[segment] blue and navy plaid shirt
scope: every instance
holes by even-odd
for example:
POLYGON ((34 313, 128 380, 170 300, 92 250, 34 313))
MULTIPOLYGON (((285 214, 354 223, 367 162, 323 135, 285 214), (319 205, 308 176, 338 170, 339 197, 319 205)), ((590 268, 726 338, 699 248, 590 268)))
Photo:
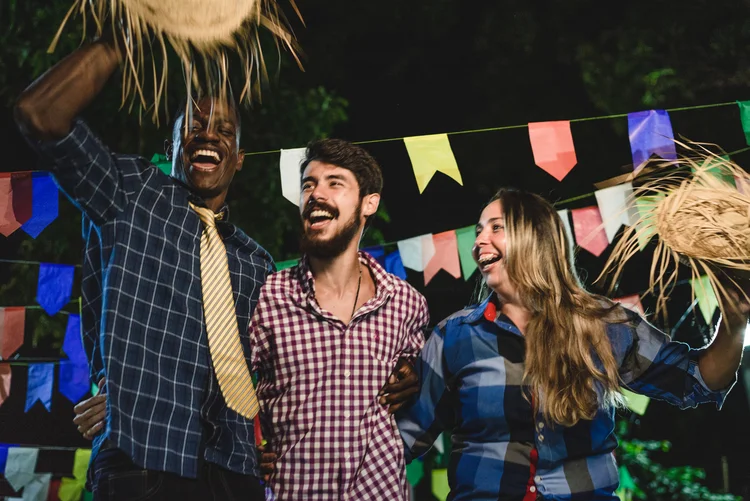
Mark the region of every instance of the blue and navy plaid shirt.
MULTIPOLYGON (((488 299, 481 304, 458 312, 439 324, 426 342, 417 365, 422 386, 419 398, 399 415, 398 422, 409 460, 426 452, 444 429, 452 433, 453 446, 448 473, 452 500, 516 500, 541 499, 573 501, 592 500, 617 500, 618 472, 613 453, 618 444, 614 434, 615 414, 613 409, 601 410, 592 421, 582 421, 572 427, 547 426, 540 415, 535 418, 530 404, 523 395, 525 343, 522 335, 507 317, 496 317, 495 304, 488 299)), ((629 322, 608 325, 607 332, 626 387, 633 391, 685 408, 709 401, 721 406, 729 388, 721 392, 710 391, 703 382, 697 363, 698 350, 692 350, 685 343, 674 342, 635 313, 626 310, 629 322)))
MULTIPOLYGON (((234 472, 258 476, 253 422, 238 415, 226 406, 211 366, 204 320, 199 256, 202 223, 187 202, 206 205, 178 181, 166 175, 142 157, 112 154, 82 121, 77 121, 69 135, 57 142, 34 143, 42 155, 53 162, 51 169, 61 190, 82 210, 85 245, 82 287, 82 318, 85 348, 89 354, 94 381, 106 374, 108 399, 106 430, 94 442, 96 451, 106 437, 142 467, 196 478, 200 456, 234 472)), ((268 252, 224 218, 216 223, 226 246, 240 332, 245 332, 265 278, 274 268, 268 252)), ((246 356, 251 356, 247 336, 241 336, 246 356)))

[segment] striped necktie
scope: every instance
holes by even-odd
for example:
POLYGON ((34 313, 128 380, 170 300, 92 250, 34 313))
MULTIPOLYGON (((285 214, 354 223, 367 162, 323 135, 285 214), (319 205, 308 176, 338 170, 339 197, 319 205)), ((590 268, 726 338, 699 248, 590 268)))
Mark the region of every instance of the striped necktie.
POLYGON ((219 386, 228 407, 242 416, 251 419, 258 413, 259 407, 251 376, 241 344, 228 265, 226 248, 217 231, 214 212, 207 208, 196 206, 190 203, 191 208, 197 213, 204 226, 201 238, 200 260, 204 315, 211 359, 219 386))

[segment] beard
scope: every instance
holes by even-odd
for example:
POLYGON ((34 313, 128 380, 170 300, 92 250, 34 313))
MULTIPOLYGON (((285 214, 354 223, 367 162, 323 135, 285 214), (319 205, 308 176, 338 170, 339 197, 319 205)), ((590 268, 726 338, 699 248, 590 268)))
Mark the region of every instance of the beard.
POLYGON ((318 238, 313 231, 305 231, 304 226, 302 232, 300 244, 302 253, 320 259, 329 259, 340 256, 348 247, 353 239, 357 237, 361 228, 360 219, 360 215, 362 204, 360 200, 352 216, 338 232, 331 237, 325 240, 318 238))

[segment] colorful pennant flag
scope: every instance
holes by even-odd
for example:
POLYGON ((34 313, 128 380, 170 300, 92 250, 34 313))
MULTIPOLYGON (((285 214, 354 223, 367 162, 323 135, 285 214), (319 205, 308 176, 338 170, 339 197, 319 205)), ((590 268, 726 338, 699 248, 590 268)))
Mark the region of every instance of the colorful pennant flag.
POLYGON ((33 480, 38 456, 39 449, 26 447, 13 447, 8 450, 8 453, 4 476, 8 482, 15 491, 19 491, 33 480))
POLYGON ((634 295, 624 296, 613 300, 618 303, 620 303, 624 307, 636 312, 645 317, 645 312, 638 294, 632 294, 634 295))
POLYGON ((401 257, 400 252, 397 250, 387 254, 384 258, 384 267, 386 271, 402 279, 402 280, 406 280, 407 276, 401 257))
POLYGON ((477 265, 474 259, 472 250, 476 239, 476 230, 474 226, 467 227, 455 230, 457 239, 458 252, 463 276, 465 281, 469 279, 473 273, 477 270, 477 265))
POLYGON ((6 307, 0 309, 0 358, 7 360, 22 346, 24 338, 25 322, 25 307, 6 307))
POLYGON ((597 191, 596 190, 595 194, 608 242, 612 243, 621 225, 631 226, 637 223, 638 217, 638 213, 633 196, 633 188, 632 183, 624 183, 597 191))
POLYGON ((591 206, 583 208, 571 210, 576 240, 578 246, 588 251, 598 258, 609 245, 606 234, 603 228, 601 215, 597 206, 591 206))
POLYGON ((0 234, 7 237, 17 230, 22 225, 17 220, 14 212, 13 201, 14 198, 10 173, 0 173, 0 234))
POLYGON ((292 259, 294 260, 289 260, 275 263, 277 271, 281 271, 285 269, 290 268, 297 265, 299 261, 298 259, 292 259))
POLYGON ((702 276, 697 279, 691 279, 691 285, 695 296, 698 301, 698 307, 703 317, 708 325, 712 325, 714 314, 716 310, 719 306, 719 302, 708 276, 702 276))
POLYGON ((166 155, 158 154, 158 153, 153 155, 150 161, 161 171, 168 176, 171 176, 172 168, 172 162, 168 159, 166 155))
POLYGON ((636 236, 639 242, 639 248, 642 252, 655 233, 655 229, 651 223, 655 217, 653 212, 657 205, 665 196, 660 194, 660 195, 638 197, 635 201, 635 205, 642 222, 637 224, 636 236))
POLYGON ((677 156, 672 127, 669 115, 665 110, 649 110, 628 114, 629 136, 633 161, 634 170, 639 168, 654 154, 662 158, 675 160, 677 156))
POLYGON ((425 285, 428 285, 437 272, 442 269, 448 272, 456 278, 461 278, 461 267, 458 254, 457 240, 456 233, 453 229, 449 231, 433 235, 433 239, 435 250, 435 254, 427 264, 424 270, 424 277, 425 285))
MULTIPOLYGON (((10 395, 12 375, 12 369, 10 364, 4 363, 0 363, 0 406, 2 406, 4 402, 10 395)), ((3 471, 0 469, 0 473, 3 471)))
POLYGON ((68 318, 66 330, 62 348, 64 353, 67 355, 69 360, 81 364, 87 364, 88 360, 83 347, 82 338, 82 334, 80 318, 79 314, 70 314, 68 318))
POLYGON ((647 407, 649 403, 650 399, 649 397, 632 392, 622 387, 621 392, 625 398, 625 402, 628 408, 635 413, 640 415, 644 415, 647 407))
POLYGON ((7 444, 0 444, 0 474, 4 474, 8 456, 9 449, 13 447, 17 447, 17 445, 7 444))
POLYGON ((431 486, 432 494, 439 500, 446 500, 450 492, 450 485, 449 487, 447 469, 434 469, 431 473, 431 479, 432 481, 431 486))
POLYGON ((436 172, 442 172, 454 180, 459 184, 463 185, 462 177, 456 162, 447 134, 429 135, 403 138, 404 142, 410 158, 420 194, 424 192, 426 187, 436 172))
POLYGON ((43 363, 41 364, 29 364, 28 369, 27 396, 26 397, 25 412, 28 412, 33 405, 39 400, 49 412, 51 409, 54 372, 54 364, 50 363, 43 363))
POLYGON ((570 211, 568 209, 564 209, 556 212, 562 221, 563 226, 566 233, 569 249, 569 255, 571 259, 575 256, 574 245, 575 247, 575 240, 571 228, 569 216, 570 211))
POLYGON ((49 493, 52 474, 50 473, 44 473, 40 474, 34 474, 31 480, 24 487, 22 501, 47 501, 49 493))
POLYGON ((298 206, 300 202, 301 188, 301 175, 300 168, 305 156, 306 148, 296 148, 294 149, 282 149, 280 153, 280 172, 282 195, 289 201, 298 206))
POLYGON ((61 361, 59 364, 59 392, 74 404, 78 403, 90 390, 89 369, 87 363, 82 363, 70 361, 61 361))
POLYGON ((69 303, 71 298, 74 275, 74 266, 48 263, 40 263, 37 296, 37 301, 48 314, 52 316, 59 312, 65 305, 69 303))
MULTIPOLYGON (((730 161, 729 155, 723 155, 718 158, 714 157, 708 158, 704 160, 704 166, 699 167, 701 170, 722 182, 731 186, 736 186, 737 184, 735 176, 726 170, 722 165, 722 160, 726 162, 730 161)), ((696 167, 691 166, 691 171, 696 173, 696 167)))
POLYGON ((58 493, 60 501, 78 501, 84 489, 87 471, 91 454, 91 449, 77 449, 75 455, 72 472, 74 478, 63 478, 58 493))
POLYGON ((406 466, 406 471, 407 479, 409 483, 412 487, 416 487, 424 476, 424 464, 422 458, 417 458, 407 465, 406 466))
POLYGON ((746 143, 750 146, 750 101, 737 101, 738 106, 740 113, 740 117, 743 131, 746 139, 746 143))
POLYGON ((58 190, 53 178, 49 173, 43 172, 33 172, 32 177, 33 186, 32 189, 32 217, 22 225, 21 229, 33 238, 35 238, 53 221, 57 218, 59 208, 58 204, 59 200, 58 190))
POLYGON ((577 159, 569 121, 554 121, 550 122, 528 123, 529 135, 535 164, 561 182, 577 163, 577 159))
POLYGON ((13 194, 13 209, 16 221, 23 226, 31 217, 32 213, 33 181, 31 172, 17 172, 11 174, 11 183, 13 194))
POLYGON ((402 262, 404 266, 413 270, 420 272, 424 271, 425 267, 435 254, 435 247, 432 234, 427 234, 400 241, 397 244, 402 262))

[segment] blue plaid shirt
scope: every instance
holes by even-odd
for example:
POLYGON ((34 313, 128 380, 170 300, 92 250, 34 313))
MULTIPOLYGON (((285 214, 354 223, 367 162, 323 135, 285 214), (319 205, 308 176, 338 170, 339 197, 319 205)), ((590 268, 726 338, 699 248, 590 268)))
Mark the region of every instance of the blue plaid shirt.
MULTIPOLYGON (((488 300, 481 304, 458 312, 439 324, 426 342, 418 363, 418 371, 422 385, 418 400, 399 414, 398 422, 409 460, 426 452, 443 429, 452 432, 453 445, 448 474, 452 500, 525 500, 537 498, 555 500, 617 500, 618 472, 613 453, 617 446, 614 409, 601 410, 592 421, 582 421, 572 427, 548 427, 540 416, 534 418, 531 404, 522 396, 525 348, 524 337, 506 316, 495 319, 495 304, 488 300)), ((692 350, 685 343, 674 342, 635 313, 626 310, 630 322, 608 325, 607 332, 626 387, 633 391, 685 408, 712 401, 720 408, 728 390, 712 393, 703 382, 697 363, 698 350, 692 350)))
MULTIPOLYGON (((85 348, 89 354, 94 381, 106 374, 108 401, 106 429, 95 441, 95 451, 107 437, 142 467, 193 478, 197 476, 199 457, 235 472, 258 476, 253 422, 237 415, 225 405, 211 366, 204 321, 199 257, 202 223, 187 202, 204 205, 185 185, 166 175, 142 157, 112 154, 82 121, 77 121, 69 135, 59 141, 35 144, 40 153, 53 163, 52 171, 61 190, 82 210, 85 245, 82 286, 82 318, 85 348)), ((229 222, 220 221, 216 224, 226 246, 240 332, 246 331, 262 285, 274 265, 267 251, 229 222)), ((247 336, 240 336, 249 362, 250 350, 247 336)))

